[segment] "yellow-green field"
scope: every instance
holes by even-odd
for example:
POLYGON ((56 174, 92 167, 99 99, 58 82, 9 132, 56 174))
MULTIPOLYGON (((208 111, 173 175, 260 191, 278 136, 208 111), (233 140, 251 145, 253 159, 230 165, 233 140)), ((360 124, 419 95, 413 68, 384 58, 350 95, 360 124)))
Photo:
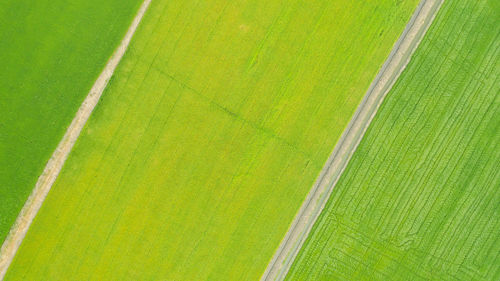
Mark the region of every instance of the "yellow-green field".
POLYGON ((6 276, 6 280, 256 280, 261 275, 336 142, 415 8, 418 1, 349 1, 345 0, 305 1, 178 1, 154 0, 138 30, 130 47, 35 220, 6 276))

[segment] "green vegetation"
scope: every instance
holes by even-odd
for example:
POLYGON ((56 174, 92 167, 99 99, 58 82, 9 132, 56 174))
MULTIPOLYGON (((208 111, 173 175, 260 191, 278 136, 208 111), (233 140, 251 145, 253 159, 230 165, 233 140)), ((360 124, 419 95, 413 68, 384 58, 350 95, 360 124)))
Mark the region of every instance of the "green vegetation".
POLYGON ((387 97, 343 175, 288 275, 287 280, 500 280, 500 169, 500 85, 498 80, 500 72, 499 53, 500 49, 499 6, 491 1, 475 1, 447 0, 409 65, 387 97))
POLYGON ((70 123, 80 105, 111 54, 122 38, 138 7, 139 0, 80 0, 76 1, 56 0, 2 0, 0 7, 0 183, 0 245, 4 239, 47 162, 70 123))
POLYGON ((177 1, 159 0, 152 3, 136 33, 129 49, 27 235, 7 275, 6 280, 256 280, 264 270, 297 211, 359 102, 416 7, 417 1, 348 1, 344 0, 304 1, 177 1))

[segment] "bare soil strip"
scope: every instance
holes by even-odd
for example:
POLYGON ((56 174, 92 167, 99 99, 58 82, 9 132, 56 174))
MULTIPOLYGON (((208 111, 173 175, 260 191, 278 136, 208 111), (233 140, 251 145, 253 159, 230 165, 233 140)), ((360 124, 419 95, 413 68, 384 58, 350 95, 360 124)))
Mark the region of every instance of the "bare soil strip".
POLYGON ((326 163, 289 229, 263 275, 260 281, 283 280, 310 232, 315 222, 322 211, 332 191, 369 126, 384 98, 405 68, 436 15, 444 0, 422 0, 413 14, 405 29, 393 48, 389 56, 372 83, 354 115, 326 163))
POLYGON ((0 250, 0 280, 3 280, 4 276, 31 224, 64 164, 71 150, 90 115, 97 104, 113 73, 118 64, 125 53, 130 41, 149 5, 152 0, 144 0, 139 10, 121 43, 113 54, 102 72, 95 82, 88 95, 80 107, 62 139, 46 166, 42 174, 39 178, 32 193, 27 200, 9 233, 0 250))

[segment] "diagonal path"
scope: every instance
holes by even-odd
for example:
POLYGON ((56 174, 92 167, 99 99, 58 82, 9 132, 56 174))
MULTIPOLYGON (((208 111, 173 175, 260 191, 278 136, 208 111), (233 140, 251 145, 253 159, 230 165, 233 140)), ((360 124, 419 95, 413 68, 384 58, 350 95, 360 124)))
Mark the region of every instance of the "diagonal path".
POLYGON ((436 15, 444 0, 421 0, 412 17, 394 47, 386 61, 372 83, 362 101, 329 158, 291 225, 289 229, 263 275, 260 281, 277 280, 283 280, 306 239, 314 224, 324 207, 332 191, 366 131, 386 95, 405 68, 436 15))
POLYGON ((3 280, 4 276, 31 224, 64 164, 81 131, 100 98, 118 64, 125 53, 130 42, 139 24, 152 0, 144 0, 138 11, 121 43, 115 51, 91 89, 89 93, 77 112, 61 141, 57 147, 38 180, 33 191, 27 200, 9 233, 0 250, 0 280, 3 280))

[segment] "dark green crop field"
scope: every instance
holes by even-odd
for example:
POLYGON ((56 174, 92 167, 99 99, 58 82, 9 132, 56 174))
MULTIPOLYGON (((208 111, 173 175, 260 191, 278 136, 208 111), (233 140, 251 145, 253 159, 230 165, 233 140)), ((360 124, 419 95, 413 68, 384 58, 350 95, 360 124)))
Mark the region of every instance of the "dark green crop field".
POLYGON ((500 280, 500 74, 500 7, 492 1, 477 1, 447 0, 409 65, 387 97, 353 157, 290 271, 286 280, 500 280))
POLYGON ((52 0, 2 0, 0 6, 0 245, 4 239, 47 162, 95 80, 125 33, 140 3, 140 0, 80 0, 74 1, 52 0))

